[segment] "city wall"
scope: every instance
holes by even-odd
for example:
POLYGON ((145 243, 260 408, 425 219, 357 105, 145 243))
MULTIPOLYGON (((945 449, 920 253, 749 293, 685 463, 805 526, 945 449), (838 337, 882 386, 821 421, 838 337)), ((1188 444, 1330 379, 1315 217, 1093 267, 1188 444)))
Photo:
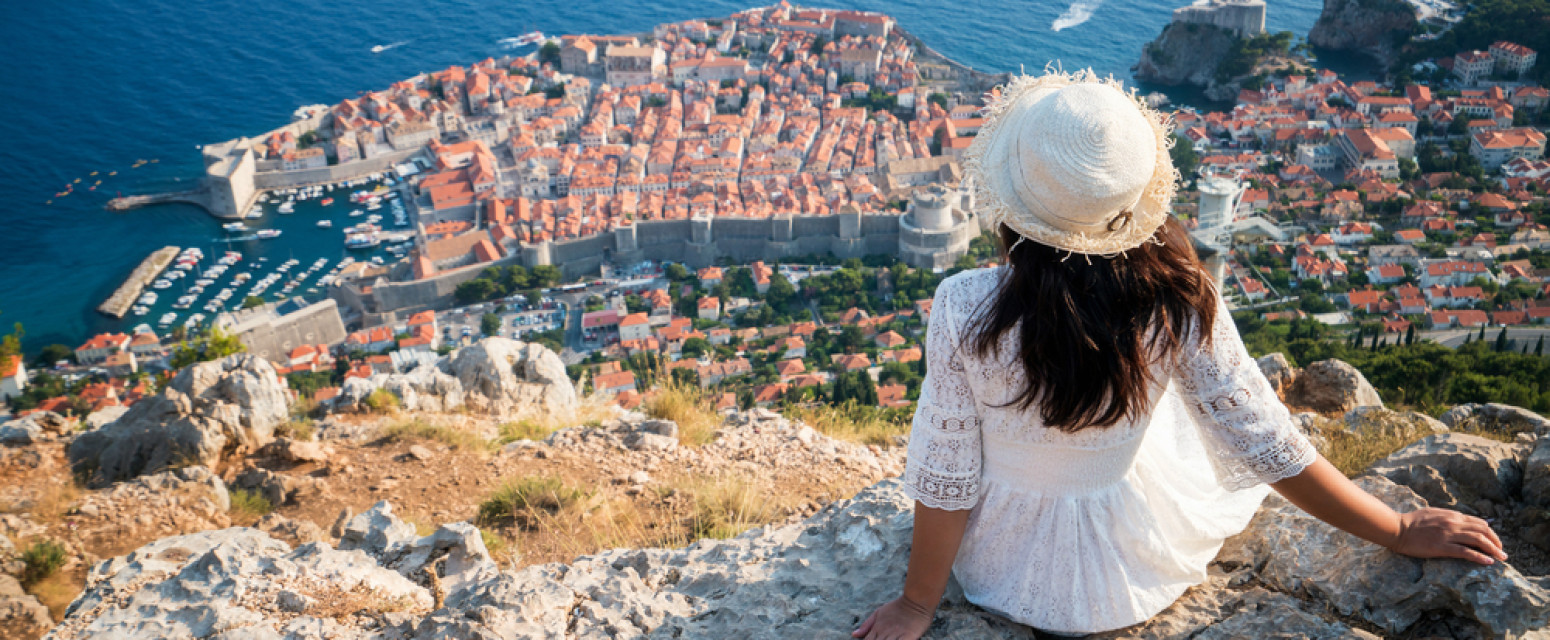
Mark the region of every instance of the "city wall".
POLYGON ((290 188, 343 181, 386 170, 411 158, 422 150, 419 148, 394 151, 377 157, 314 169, 255 173, 253 178, 255 189, 268 190, 290 188))

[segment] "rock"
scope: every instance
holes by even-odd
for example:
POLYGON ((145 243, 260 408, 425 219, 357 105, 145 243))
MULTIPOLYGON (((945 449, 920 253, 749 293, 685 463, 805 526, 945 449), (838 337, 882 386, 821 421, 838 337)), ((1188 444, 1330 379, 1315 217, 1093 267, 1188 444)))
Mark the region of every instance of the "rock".
POLYGON ((649 433, 675 438, 678 436, 679 428, 675 422, 667 420, 652 419, 643 421, 637 426, 637 430, 649 433))
POLYGON ((1286 395, 1286 404, 1296 407, 1303 407, 1321 413, 1345 413, 1358 406, 1383 406, 1382 401, 1373 387, 1357 369, 1343 361, 1331 359, 1313 363, 1297 373, 1289 391, 1286 395))
MULTIPOLYGON (((1266 501, 1245 532, 1229 540, 1216 561, 1253 568, 1253 577, 1273 590, 1296 594, 1327 606, 1340 615, 1358 617, 1392 634, 1403 635, 1425 616, 1446 615, 1453 619, 1449 626, 1463 637, 1540 637, 1550 623, 1550 593, 1506 563, 1483 566, 1460 560, 1421 560, 1398 555, 1322 523, 1273 493, 1266 501)), ((1427 506, 1413 491, 1380 477, 1366 476, 1357 479, 1358 485, 1403 513, 1427 506)), ((1457 438, 1461 436, 1443 435, 1432 438, 1457 438)))
POLYGON ((354 515, 350 508, 346 507, 340 511, 333 524, 330 526, 329 533, 330 537, 337 539, 342 537, 346 528, 353 519, 354 515))
POLYGON ((326 537, 325 532, 316 524, 307 520, 294 520, 273 512, 262 517, 254 524, 254 528, 264 532, 275 538, 293 546, 297 546, 314 542, 323 542, 326 537))
POLYGON ((33 638, 41 636, 54 625, 48 608, 31 595, 26 593, 16 578, 0 573, 0 637, 9 638, 33 638))
POLYGON ((269 470, 257 467, 248 467, 238 474, 234 482, 235 486, 240 489, 255 491, 274 507, 279 507, 287 502, 296 488, 296 484, 292 477, 284 474, 276 473, 269 470))
POLYGON ((1538 414, 1519 407, 1493 403, 1487 404, 1463 404, 1452 407, 1441 416, 1441 421, 1454 429, 1464 429, 1469 428, 1502 433, 1530 433, 1540 436, 1550 435, 1550 420, 1538 414))
POLYGON ((1296 371, 1288 362, 1283 353, 1275 352, 1262 357, 1257 360, 1258 366, 1276 392, 1283 395, 1289 390, 1296 377, 1296 371))
MULTIPOLYGON (((1532 451, 1523 464, 1523 483, 1521 492, 1524 502, 1550 510, 1550 438, 1539 438, 1532 451)), ((1550 544, 1550 537, 1545 541, 1550 544)))
POLYGON ((1345 414, 1344 419, 1345 427, 1348 432, 1362 436, 1373 436, 1382 435, 1415 438, 1451 431, 1446 424, 1419 412, 1396 412, 1380 406, 1358 406, 1345 414))
POLYGON ((637 485, 643 485, 648 484, 652 481, 650 475, 644 471, 635 471, 628 476, 627 481, 632 484, 637 485))
POLYGON ((1497 504, 1509 504, 1522 487, 1523 479, 1519 447, 1472 435, 1450 433, 1426 437, 1400 450, 1369 468, 1368 472, 1409 487, 1433 506, 1453 508, 1469 513, 1488 515, 1494 510, 1482 500, 1497 504))
POLYGON ((637 451, 664 451, 674 449, 679 445, 676 438, 644 432, 637 432, 626 435, 623 440, 625 447, 637 451))
POLYGON ((467 395, 466 401, 470 407, 485 413, 501 415, 528 413, 558 415, 573 411, 579 405, 575 386, 566 373, 564 364, 555 352, 535 343, 525 343, 504 338, 491 337, 459 350, 449 362, 445 360, 438 364, 460 382, 467 395))
POLYGON ((97 411, 93 412, 85 417, 82 423, 84 428, 88 429, 95 429, 100 428, 115 421, 128 411, 128 407, 119 405, 121 406, 109 406, 97 411))
POLYGON ((40 411, 0 425, 0 444, 11 446, 24 446, 64 436, 73 432, 73 421, 53 412, 40 411))
POLYGON ((1190 85, 1202 88, 1207 97, 1214 100, 1229 100, 1237 97, 1244 77, 1229 78, 1225 83, 1219 80, 1217 72, 1222 60, 1228 57, 1237 39, 1232 32, 1211 25, 1188 23, 1171 23, 1166 25, 1158 37, 1144 47, 1140 59, 1132 68, 1138 80, 1171 86, 1190 85))
POLYGON ((434 457, 434 453, 422 445, 411 445, 406 454, 409 458, 420 461, 424 461, 429 460, 434 457))
POLYGON ((170 467, 193 463, 215 468, 227 453, 256 450, 274 440, 274 428, 289 419, 289 398, 286 387, 266 359, 244 354, 190 366, 179 372, 162 394, 139 401, 117 420, 101 428, 77 435, 67 452, 75 472, 88 476, 93 487, 170 467))
POLYGON ((1395 61, 1398 43, 1403 43, 1417 30, 1418 24, 1415 9, 1401 0, 1325 0, 1319 17, 1307 35, 1308 43, 1316 47, 1346 51, 1359 51, 1378 59, 1380 67, 1387 68, 1395 61))
POLYGON ((336 550, 318 542, 291 549, 254 528, 233 528, 160 539, 125 556, 98 564, 88 575, 86 590, 72 603, 65 620, 50 635, 56 639, 169 637, 265 638, 278 637, 364 637, 359 620, 369 621, 383 610, 424 615, 433 605, 432 593, 396 572, 383 568, 362 551, 336 550), (313 602, 330 602, 336 611, 318 619, 304 614, 313 602))
POLYGON ((462 386, 457 379, 434 367, 418 367, 410 372, 399 374, 381 374, 366 378, 353 378, 346 381, 334 402, 334 409, 338 411, 366 411, 366 398, 379 389, 388 390, 398 397, 401 408, 407 411, 443 412, 456 410, 464 406, 464 394, 462 386))
POLYGON ((316 442, 300 441, 287 438, 283 438, 270 445, 275 454, 288 462, 297 463, 322 463, 328 461, 328 455, 323 446, 316 442))

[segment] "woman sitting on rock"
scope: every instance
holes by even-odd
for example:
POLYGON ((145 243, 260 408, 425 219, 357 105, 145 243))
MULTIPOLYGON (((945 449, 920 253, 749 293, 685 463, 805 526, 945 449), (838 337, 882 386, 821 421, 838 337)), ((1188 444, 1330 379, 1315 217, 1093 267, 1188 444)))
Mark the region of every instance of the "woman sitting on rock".
POLYGON ((1399 514, 1351 483, 1309 445, 1247 351, 1211 278, 1203 269, 1182 226, 1168 214, 1179 177, 1170 160, 1170 126, 1116 82, 1081 73, 1018 78, 989 107, 987 121, 969 151, 966 168, 976 192, 976 211, 999 229, 1007 267, 971 270, 946 279, 936 293, 926 341, 928 369, 914 420, 904 484, 916 504, 913 545, 902 596, 871 613, 854 637, 914 640, 928 629, 951 572, 974 604, 1028 626, 1065 635, 1106 631, 1146 621, 1206 577, 1206 568, 1226 538, 1243 530, 1270 488, 1330 525, 1408 556, 1462 558, 1484 564, 1505 559, 1500 540, 1483 520, 1438 508, 1399 514))

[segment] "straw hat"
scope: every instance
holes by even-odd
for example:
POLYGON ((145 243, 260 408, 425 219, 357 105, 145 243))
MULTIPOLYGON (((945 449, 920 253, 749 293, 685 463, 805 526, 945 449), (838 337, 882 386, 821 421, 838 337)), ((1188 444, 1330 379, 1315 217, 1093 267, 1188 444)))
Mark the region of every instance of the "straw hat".
POLYGON ((1025 238, 1075 253, 1094 255, 1117 255, 1147 242, 1167 217, 1179 176, 1170 159, 1171 123, 1112 78, 1099 79, 1089 69, 1075 73, 1047 72, 1041 76, 1018 76, 1002 89, 1001 97, 987 107, 986 122, 966 153, 966 172, 973 182, 981 214, 994 223, 1004 223, 1025 238))

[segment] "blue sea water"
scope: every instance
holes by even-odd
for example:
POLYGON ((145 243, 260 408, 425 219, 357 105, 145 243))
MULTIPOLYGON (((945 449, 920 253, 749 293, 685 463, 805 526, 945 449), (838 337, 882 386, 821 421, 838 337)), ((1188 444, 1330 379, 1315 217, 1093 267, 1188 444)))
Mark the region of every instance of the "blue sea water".
MULTIPOLYGON (((201 246, 212 258, 223 248, 219 223, 190 205, 164 205, 120 213, 106 212, 102 205, 115 194, 185 189, 199 172, 197 145, 265 131, 287 121, 293 109, 301 104, 332 103, 409 76, 503 54, 497 40, 537 29, 549 34, 643 32, 660 22, 723 16, 751 5, 725 0, 475 2, 470 0, 201 1, 145 0, 77 0, 69 2, 0 2, 0 51, 7 98, 0 124, 0 326, 23 322, 29 351, 56 341, 73 345, 97 330, 123 330, 157 316, 116 321, 93 310, 149 252, 164 245, 201 246), (402 41, 408 43, 375 55, 370 47, 402 41), (73 195, 52 197, 77 178, 73 195), (130 168, 138 158, 157 162, 130 168)), ((1025 1, 834 0, 830 6, 887 12, 942 54, 984 71, 1038 70, 1051 60, 1128 78, 1130 66, 1181 4, 1128 0, 1025 1)), ((233 246, 254 258, 313 260, 343 258, 339 228, 349 223, 343 202, 334 205, 335 230, 314 228, 321 207, 300 207, 297 216, 267 216, 260 226, 284 229, 282 238, 233 246)), ((1319 13, 1320 0, 1269 1, 1268 27, 1305 35, 1319 13)))

